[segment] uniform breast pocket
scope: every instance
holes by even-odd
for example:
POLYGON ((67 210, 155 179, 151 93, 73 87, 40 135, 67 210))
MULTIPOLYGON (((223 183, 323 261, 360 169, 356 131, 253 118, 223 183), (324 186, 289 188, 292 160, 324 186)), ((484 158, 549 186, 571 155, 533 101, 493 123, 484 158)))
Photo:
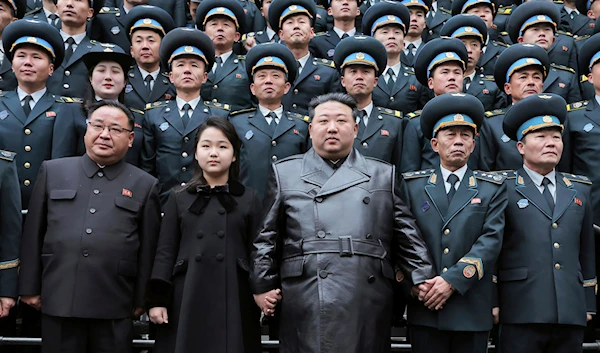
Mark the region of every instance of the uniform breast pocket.
POLYGON ((115 200, 115 205, 120 209, 136 213, 138 212, 141 206, 140 203, 132 199, 124 197, 116 197, 115 200))
POLYGON ((75 198, 77 191, 75 190, 52 190, 50 193, 49 198, 52 200, 72 200, 75 198))

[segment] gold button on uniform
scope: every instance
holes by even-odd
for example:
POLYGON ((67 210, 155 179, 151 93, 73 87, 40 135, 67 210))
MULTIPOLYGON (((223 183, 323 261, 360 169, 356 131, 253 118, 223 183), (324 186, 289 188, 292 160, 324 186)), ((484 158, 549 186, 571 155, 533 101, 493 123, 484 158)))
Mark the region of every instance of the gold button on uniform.
POLYGON ((554 267, 555 267, 556 270, 560 270, 561 269, 561 265, 558 263, 556 263, 554 267))
POLYGON ((447 248, 445 248, 443 252, 445 253, 443 254, 448 254, 449 253, 449 249, 447 248))
POLYGON ((25 129, 24 131, 26 135, 30 135, 31 134, 31 130, 29 129, 25 129))
POLYGON ((555 229, 558 227, 557 223, 552 223, 552 228, 556 228, 555 229))
POLYGON ((218 85, 214 85, 213 88, 213 89, 217 89, 218 87, 218 85))
POLYGON ((29 162, 25 162, 24 165, 24 167, 28 169, 29 167, 30 169, 30 165, 31 166, 29 162))
POLYGON ((560 248, 560 244, 558 243, 554 243, 554 247, 555 249, 559 249, 560 248))
POLYGON ((27 146, 29 145, 25 146, 25 148, 24 148, 26 152, 32 151, 31 150, 31 146, 27 146))
POLYGON ((448 270, 448 269, 444 267, 442 270, 442 273, 446 273, 448 270))
POLYGON ((451 232, 450 231, 449 229, 445 229, 444 232, 445 235, 447 235, 451 232))
POLYGON ((29 186, 31 184, 30 180, 25 180, 24 183, 25 186, 29 186))

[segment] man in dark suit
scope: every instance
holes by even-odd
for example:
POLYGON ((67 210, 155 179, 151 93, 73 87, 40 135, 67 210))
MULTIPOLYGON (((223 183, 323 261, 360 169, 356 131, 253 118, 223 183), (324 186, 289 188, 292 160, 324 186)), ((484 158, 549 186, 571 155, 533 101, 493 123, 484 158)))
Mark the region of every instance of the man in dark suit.
POLYGON ((127 31, 132 39, 131 54, 136 62, 129 71, 129 81, 125 91, 125 104, 130 108, 143 110, 147 103, 163 100, 169 100, 174 99, 175 93, 174 87, 169 80, 169 75, 167 70, 161 66, 161 61, 159 55, 160 45, 163 37, 175 27, 173 20, 164 10, 154 6, 140 5, 132 9, 128 15, 127 31))
POLYGON ((410 24, 410 13, 407 7, 402 4, 396 4, 388 2, 380 2, 371 6, 363 16, 362 31, 371 35, 385 46, 387 54, 387 65, 381 72, 377 84, 373 92, 373 101, 375 105, 394 110, 398 110, 405 114, 420 109, 429 100, 429 90, 418 82, 415 76, 413 68, 402 62, 404 43, 404 37, 410 24), (394 21, 387 17, 392 15, 394 21))
POLYGON ((356 25, 356 19, 360 14, 360 8, 361 0, 331 0, 327 10, 329 15, 333 17, 334 21, 333 25, 333 29, 326 32, 316 34, 310 43, 309 48, 314 57, 329 59, 333 59, 335 48, 340 41, 345 38, 354 36, 357 32, 356 25))
POLYGON ((86 134, 86 155, 44 162, 32 198, 32 207, 26 219, 22 246, 19 291, 23 302, 42 312, 42 351, 47 352, 109 352, 122 353, 131 352, 132 337, 132 317, 139 317, 144 311, 144 291, 150 274, 156 247, 160 222, 160 209, 157 180, 141 170, 127 163, 123 159, 133 140, 134 118, 126 107, 115 101, 102 101, 90 109, 88 127, 86 134))
POLYGON ((213 42, 216 57, 214 59, 215 64, 207 68, 208 78, 202 87, 202 97, 207 100, 230 105, 233 110, 249 109, 252 105, 251 94, 249 90, 249 79, 246 72, 244 61, 245 57, 236 55, 233 50, 234 43, 239 41, 245 27, 245 21, 244 10, 237 0, 203 0, 198 7, 196 14, 196 24, 198 29, 202 30, 210 37, 213 42))
POLYGON ((402 142, 405 122, 402 117, 402 112, 374 106, 372 98, 372 93, 377 84, 382 68, 386 67, 387 56, 384 46, 375 38, 364 36, 356 36, 343 41, 338 44, 334 58, 336 65, 340 69, 342 86, 346 89, 347 93, 357 101, 358 117, 357 121, 359 128, 354 144, 354 148, 364 155, 386 161, 399 169, 402 156, 402 142))
POLYGON ((309 44, 314 35, 313 25, 316 14, 316 7, 312 0, 278 0, 270 6, 269 15, 271 27, 279 33, 286 46, 293 54, 298 63, 298 73, 289 90, 283 97, 283 104, 285 109, 303 115, 308 115, 308 103, 315 96, 328 93, 341 91, 339 74, 332 60, 315 58, 309 51, 309 44))
MULTIPOLYGON (((2 40, 2 33, 7 25, 24 17, 26 6, 26 0, 2 0, 0 3, 0 40, 2 40)), ((10 60, 7 60, 3 52, 0 52, 0 92, 14 90, 17 86, 17 81, 14 72, 13 73, 10 60)))
MULTIPOLYGON (((484 118, 483 106, 475 97, 461 93, 450 93, 433 98, 423 109, 420 121, 423 133, 431 142, 433 150, 439 154, 440 164, 432 169, 404 173, 400 196, 406 201, 416 220, 434 260, 436 276, 412 290, 414 298, 408 302, 408 319, 413 353, 433 352, 440 353, 487 353, 489 332, 493 324, 492 310, 493 296, 492 270, 501 248, 505 219, 503 214, 507 204, 505 178, 501 176, 471 171, 466 163, 475 146, 475 135, 484 118)), ((405 278, 407 291, 414 286, 405 278)))
POLYGON ((252 78, 250 89, 258 103, 258 107, 231 113, 230 120, 235 127, 242 143, 240 155, 240 179, 243 184, 256 190, 262 199, 267 186, 267 180, 264 176, 269 173, 272 162, 297 154, 304 153, 308 148, 308 116, 286 111, 282 103, 282 97, 290 88, 297 74, 296 61, 292 53, 285 46, 275 43, 265 43, 255 47, 248 52, 247 59, 247 66, 248 76, 252 78))
POLYGON ((170 189, 188 181, 192 177, 196 162, 194 158, 196 132, 199 125, 212 116, 228 117, 230 105, 203 101, 200 92, 200 88, 207 78, 206 70, 214 64, 214 49, 211 39, 201 31, 189 28, 177 28, 166 34, 161 44, 160 55, 164 66, 171 69, 170 78, 176 89, 177 99, 167 102, 155 102, 147 105, 142 126, 144 135, 141 168, 158 178, 161 203, 166 203, 170 189))
POLYGON ((567 113, 565 100, 553 94, 537 94, 521 100, 506 114, 503 125, 506 135, 517 142, 518 151, 523 157, 523 166, 515 172, 505 173, 511 177, 507 183, 508 201, 504 242, 497 265, 497 288, 500 327, 499 348, 502 352, 521 353, 562 353, 583 352, 582 347, 586 323, 596 311, 595 289, 597 284, 594 253, 593 202, 590 196, 590 181, 587 177, 557 172, 556 168, 563 152, 562 132, 567 113))

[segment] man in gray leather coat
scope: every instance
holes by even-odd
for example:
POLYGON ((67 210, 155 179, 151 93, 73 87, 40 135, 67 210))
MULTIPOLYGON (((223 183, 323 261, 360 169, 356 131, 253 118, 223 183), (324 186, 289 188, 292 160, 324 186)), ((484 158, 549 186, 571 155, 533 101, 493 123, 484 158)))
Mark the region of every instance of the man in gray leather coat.
POLYGON ((433 276, 431 258, 411 213, 397 195, 395 170, 392 165, 361 155, 352 145, 358 131, 356 101, 344 93, 330 93, 313 99, 308 107, 311 120, 309 130, 313 146, 307 153, 286 158, 274 164, 266 192, 263 221, 254 242, 252 257, 253 268, 251 276, 256 302, 267 315, 272 314, 276 299, 280 299, 280 352, 324 353, 329 352, 361 353, 390 351, 390 330, 393 300, 393 285, 396 265, 417 286, 433 276))

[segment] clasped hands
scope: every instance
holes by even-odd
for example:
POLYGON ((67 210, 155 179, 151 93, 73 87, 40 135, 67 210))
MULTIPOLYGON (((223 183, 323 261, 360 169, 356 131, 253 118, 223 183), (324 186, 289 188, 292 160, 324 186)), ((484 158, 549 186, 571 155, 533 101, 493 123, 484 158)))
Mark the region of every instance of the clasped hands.
POLYGON ((263 313, 268 316, 273 316, 275 312, 275 308, 278 303, 282 300, 281 289, 276 289, 260 294, 255 294, 254 299, 256 303, 260 308, 263 313))
POLYGON ((412 295, 420 301, 423 302, 426 307, 431 310, 441 310, 450 296, 456 290, 451 285, 440 276, 437 276, 411 288, 412 290, 412 295))

